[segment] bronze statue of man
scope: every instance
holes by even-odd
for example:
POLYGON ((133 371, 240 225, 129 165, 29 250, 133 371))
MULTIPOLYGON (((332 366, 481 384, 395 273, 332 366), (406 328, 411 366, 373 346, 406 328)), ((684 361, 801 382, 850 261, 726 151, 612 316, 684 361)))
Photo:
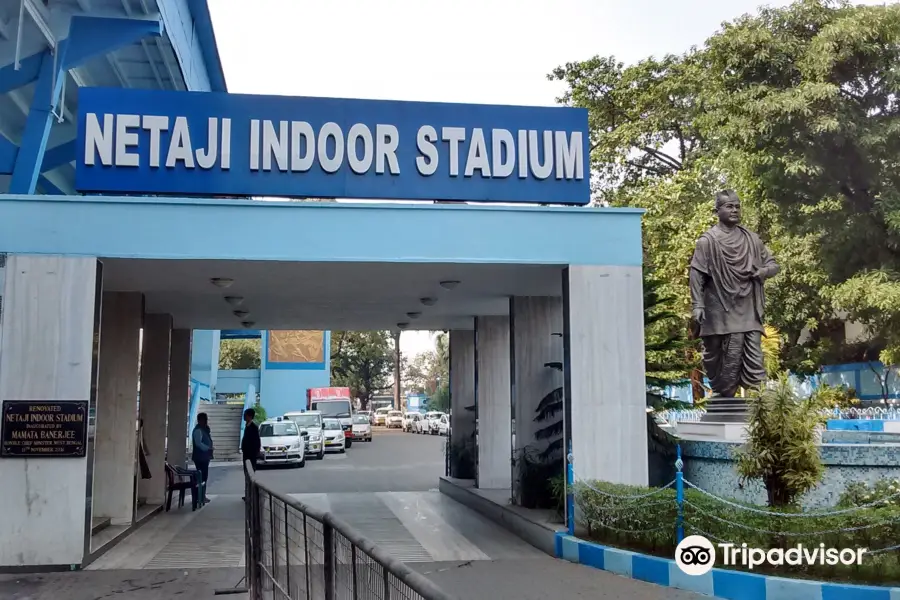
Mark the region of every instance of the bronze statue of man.
POLYGON ((740 225, 741 213, 740 199, 733 190, 725 190, 717 193, 715 207, 719 222, 703 234, 697 242, 690 266, 690 289, 692 301, 692 318, 698 327, 703 346, 703 363, 715 397, 733 398, 740 387, 756 387, 764 381, 765 373, 761 342, 764 331, 764 281, 778 273, 780 268, 757 234, 740 225))

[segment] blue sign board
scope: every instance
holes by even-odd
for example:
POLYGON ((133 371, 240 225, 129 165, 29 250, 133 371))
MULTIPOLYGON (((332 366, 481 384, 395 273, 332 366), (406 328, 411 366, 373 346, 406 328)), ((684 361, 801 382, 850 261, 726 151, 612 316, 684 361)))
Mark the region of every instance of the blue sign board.
POLYGON ((429 200, 587 204, 590 199, 588 112, 584 109, 561 107, 530 107, 244 95, 237 94, 83 88, 79 92, 76 188, 85 193, 100 193, 429 200))

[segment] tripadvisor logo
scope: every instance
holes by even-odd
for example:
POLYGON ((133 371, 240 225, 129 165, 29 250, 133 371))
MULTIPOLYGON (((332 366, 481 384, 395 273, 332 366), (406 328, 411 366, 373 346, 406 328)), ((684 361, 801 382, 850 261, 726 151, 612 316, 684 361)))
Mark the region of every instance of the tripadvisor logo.
POLYGON ((750 570, 760 565, 778 566, 789 565, 793 566, 806 565, 861 565, 863 555, 867 552, 866 548, 850 549, 826 548, 824 543, 809 547, 799 544, 788 549, 776 548, 766 550, 758 548, 750 548, 747 544, 721 543, 714 545, 705 536, 694 535, 684 538, 675 549, 675 561, 681 571, 688 575, 698 576, 708 573, 715 565, 718 547, 722 566, 743 566, 750 570))
POLYGON ((708 539, 699 535, 686 536, 677 546, 675 553, 675 560, 677 565, 685 574, 695 576, 704 575, 712 569, 715 563, 716 549, 708 539))

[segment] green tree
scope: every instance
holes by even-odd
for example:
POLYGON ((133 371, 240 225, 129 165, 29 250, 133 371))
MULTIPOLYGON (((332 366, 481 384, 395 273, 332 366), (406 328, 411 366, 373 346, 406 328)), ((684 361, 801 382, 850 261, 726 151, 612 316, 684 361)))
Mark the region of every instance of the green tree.
POLYGON ((259 369, 261 361, 261 340, 257 338, 255 339, 230 339, 222 340, 220 344, 219 361, 219 369, 224 370, 247 369, 259 369))
POLYGON ((672 294, 666 293, 664 282, 656 278, 645 267, 643 281, 643 295, 647 405, 655 409, 683 408, 685 404, 666 395, 665 387, 678 385, 686 381, 691 371, 696 368, 699 357, 695 341, 688 338, 682 316, 674 310, 677 298, 672 294))
POLYGON ((408 390, 431 396, 442 386, 449 386, 449 357, 447 339, 447 334, 439 333, 435 338, 435 347, 417 355, 405 365, 403 379, 408 390))
MULTIPOLYGON (((900 304, 884 305, 885 296, 878 294, 869 301, 846 302, 853 292, 842 293, 842 287, 858 288, 871 281, 869 270, 900 270, 900 104, 897 99, 900 57, 900 5, 855 6, 843 1, 802 0, 787 7, 762 9, 758 14, 741 17, 710 38, 702 52, 702 60, 717 77, 704 93, 706 112, 699 120, 701 131, 716 138, 736 180, 741 181, 745 197, 757 206, 772 209, 769 218, 790 235, 789 244, 804 241, 802 266, 814 274, 811 283, 826 293, 797 295, 815 298, 812 306, 825 313, 812 316, 812 345, 828 346, 843 329, 830 302, 840 296, 851 320, 865 320, 874 311, 900 312, 900 304), (823 278, 831 286, 823 290, 823 278)), ((775 323, 785 332, 787 323, 775 323)))
POLYGON ((900 273, 900 137, 898 96, 900 47, 900 5, 858 6, 832 0, 802 0, 784 8, 767 8, 727 23, 702 46, 679 56, 654 57, 626 67, 609 56, 561 66, 549 77, 568 83, 561 103, 589 108, 593 167, 596 173, 598 199, 615 206, 637 206, 647 209, 644 221, 645 257, 686 322, 688 301, 687 264, 698 234, 712 223, 712 197, 722 186, 735 188, 744 200, 745 223, 760 234, 782 263, 782 273, 767 283, 768 320, 781 334, 780 352, 784 367, 803 373, 814 372, 823 361, 861 359, 889 343, 879 325, 900 312, 900 305, 884 304, 893 294, 848 302, 848 297, 870 280, 869 272, 900 273), (870 343, 852 346, 843 339, 844 316, 880 330, 870 343), (872 310, 886 314, 873 321, 872 310))
POLYGON ((558 100, 563 104, 588 108, 592 167, 598 183, 596 190, 601 200, 613 200, 622 188, 644 184, 646 180, 664 179, 689 167, 694 159, 702 153, 704 142, 694 123, 701 106, 697 101, 703 74, 690 56, 667 55, 659 59, 649 58, 627 67, 613 57, 597 56, 582 62, 569 63, 556 69, 547 77, 551 80, 566 82, 568 89, 558 100))
POLYGON ((437 411, 446 412, 450 410, 450 391, 448 382, 442 382, 430 397, 429 404, 429 409, 437 411))
POLYGON ((359 398, 362 408, 366 409, 369 403, 374 396, 392 388, 391 378, 394 362, 394 351, 390 331, 334 331, 331 335, 331 381, 333 386, 350 387, 352 397, 359 398))

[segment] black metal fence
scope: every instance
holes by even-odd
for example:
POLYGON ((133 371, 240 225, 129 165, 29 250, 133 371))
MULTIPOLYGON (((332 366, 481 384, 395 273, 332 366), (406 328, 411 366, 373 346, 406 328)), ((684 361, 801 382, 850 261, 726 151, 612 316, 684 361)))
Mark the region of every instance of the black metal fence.
POLYGON ((334 516, 272 490, 258 480, 248 467, 246 479, 246 565, 250 600, 454 600, 432 582, 396 560, 334 516))

